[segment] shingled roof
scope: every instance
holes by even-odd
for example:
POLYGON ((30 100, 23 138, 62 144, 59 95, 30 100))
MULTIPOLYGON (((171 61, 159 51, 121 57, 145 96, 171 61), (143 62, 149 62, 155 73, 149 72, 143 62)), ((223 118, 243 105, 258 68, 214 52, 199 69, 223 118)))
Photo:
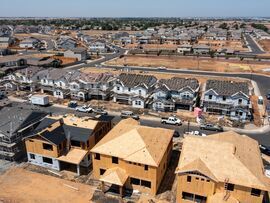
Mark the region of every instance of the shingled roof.
POLYGON ((189 87, 194 91, 199 87, 199 83, 197 79, 193 78, 184 78, 174 77, 170 79, 162 79, 159 81, 159 85, 166 85, 170 90, 174 90, 177 91, 183 88, 188 87, 189 87))
POLYGON ((240 82, 230 81, 212 80, 208 80, 206 84, 206 91, 213 89, 217 94, 222 95, 233 95, 236 93, 241 92, 247 95, 249 95, 249 86, 247 82, 240 82))
POLYGON ((133 87, 145 84, 148 87, 152 86, 157 80, 158 79, 154 76, 148 75, 130 74, 123 73, 119 75, 118 79, 124 86, 132 88, 133 87))
POLYGON ((119 123, 100 141, 97 144, 91 151, 95 153, 118 157, 126 161, 148 165, 157 167, 166 151, 169 144, 171 142, 174 131, 169 129, 155 128, 143 126, 139 125, 139 122, 134 120, 130 118, 130 119, 123 120, 119 123))
POLYGON ((57 116, 55 117, 51 116, 47 116, 37 127, 30 137, 37 135, 41 136, 47 140, 57 145, 70 136, 70 139, 76 141, 86 142, 92 134, 97 125, 99 121, 95 120, 92 120, 88 118, 80 118, 73 116, 57 116))

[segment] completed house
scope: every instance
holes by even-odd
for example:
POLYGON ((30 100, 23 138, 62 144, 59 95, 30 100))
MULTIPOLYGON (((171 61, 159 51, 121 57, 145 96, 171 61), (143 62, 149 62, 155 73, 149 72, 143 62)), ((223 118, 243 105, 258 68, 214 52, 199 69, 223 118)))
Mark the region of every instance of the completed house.
POLYGON ((28 38, 21 41, 19 45, 20 48, 35 48, 39 45, 40 41, 40 40, 30 37, 32 38, 28 38))
POLYGON ((136 108, 145 108, 148 103, 149 103, 151 94, 155 88, 155 85, 157 81, 157 78, 153 76, 149 75, 145 75, 131 74, 121 73, 123 74, 120 74, 114 85, 113 92, 114 92, 113 101, 115 102, 119 102, 129 104, 136 108))
POLYGON ((120 194, 122 196, 135 190, 148 193, 154 195, 156 194, 160 185, 169 163, 172 151, 172 139, 174 131, 172 130, 142 126, 136 121, 130 118, 131 119, 122 120, 91 150, 93 163, 93 174, 95 178, 101 181, 103 192, 110 191, 120 194))
POLYGON ((91 52, 100 53, 106 53, 108 49, 105 42, 95 41, 97 42, 94 42, 90 43, 89 47, 89 51, 91 52))
POLYGON ((69 72, 65 70, 61 69, 56 69, 50 68, 52 69, 48 69, 48 74, 41 78, 41 89, 42 93, 48 93, 52 95, 57 98, 62 99, 66 98, 70 96, 69 83, 72 77, 74 77, 79 74, 79 71, 75 71, 69 72))
POLYGON ((79 74, 72 77, 69 86, 71 98, 77 100, 83 100, 83 101, 91 99, 100 99, 105 100, 110 98, 111 94, 111 90, 112 90, 115 79, 115 78, 112 74, 108 73, 98 73, 100 74, 92 73, 88 73, 80 72, 79 74))
POLYGON ((79 61, 83 61, 87 59, 88 55, 87 57, 87 50, 84 48, 76 48, 74 49, 68 50, 64 52, 64 57, 71 58, 75 58, 79 61))
POLYGON ((258 142, 249 137, 240 135, 232 131, 218 134, 210 135, 206 137, 189 136, 184 139, 182 149, 178 166, 176 170, 177 178, 177 191, 176 195, 177 203, 185 203, 189 202, 204 203, 217 203, 221 202, 240 203, 262 203, 264 196, 269 190, 269 181, 264 174, 264 168, 259 147, 258 142))
POLYGON ((192 52, 192 45, 188 44, 183 44, 179 46, 178 45, 177 52, 179 53, 185 55, 183 54, 188 54, 192 52))
POLYGON ((174 77, 170 79, 161 79, 158 83, 157 87, 154 91, 153 95, 153 99, 152 108, 157 111, 173 111, 179 109, 184 109, 192 111, 194 107, 196 104, 197 99, 199 90, 199 83, 197 79, 191 78, 182 78, 174 77))
POLYGON ((216 113, 222 115, 228 116, 232 119, 241 120, 247 120, 250 115, 250 108, 251 110, 249 95, 250 97, 250 91, 249 86, 247 82, 224 81, 218 80, 208 80, 203 90, 202 99, 203 112, 216 113))
POLYGON ((36 165, 61 171, 60 170, 74 166, 77 168, 77 174, 80 175, 80 167, 88 167, 92 163, 91 158, 90 151, 96 144, 111 128, 111 120, 93 120, 87 117, 81 118, 70 115, 66 116, 48 116, 40 123, 32 134, 25 138, 25 143, 29 162, 36 165))
POLYGON ((24 144, 22 140, 26 135, 38 125, 42 118, 46 117, 46 113, 38 111, 34 111, 30 109, 25 109, 14 107, 4 107, 0 112, 0 159, 3 159, 11 161, 17 161, 25 157, 26 155, 24 144))
POLYGON ((39 85, 40 79, 44 77, 47 73, 47 70, 43 69, 44 68, 33 66, 31 66, 24 69, 17 70, 16 72, 8 76, 9 78, 10 79, 18 83, 18 89, 26 90, 35 91, 38 89, 39 89, 39 85))
POLYGON ((209 54, 210 50, 210 47, 207 45, 200 44, 198 45, 193 46, 193 53, 196 54, 200 54, 198 55, 203 54, 209 54))

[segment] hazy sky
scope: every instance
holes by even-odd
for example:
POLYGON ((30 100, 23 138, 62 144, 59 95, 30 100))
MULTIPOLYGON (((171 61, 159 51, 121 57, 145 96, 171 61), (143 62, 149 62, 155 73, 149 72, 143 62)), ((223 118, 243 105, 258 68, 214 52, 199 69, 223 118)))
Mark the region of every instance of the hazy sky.
POLYGON ((218 16, 227 17, 234 16, 232 17, 244 16, 242 17, 258 16, 269 17, 270 13, 270 0, 0 0, 0 17, 22 17, 26 16, 31 17, 97 17, 216 17, 218 16))

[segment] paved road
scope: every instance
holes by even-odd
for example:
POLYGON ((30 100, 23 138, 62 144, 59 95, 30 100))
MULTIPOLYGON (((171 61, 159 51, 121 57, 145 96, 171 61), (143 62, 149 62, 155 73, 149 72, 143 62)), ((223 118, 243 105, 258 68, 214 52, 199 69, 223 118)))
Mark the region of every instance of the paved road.
POLYGON ((82 68, 85 68, 98 66, 103 63, 110 60, 118 57, 124 54, 126 50, 121 48, 115 47, 116 51, 115 53, 110 54, 106 54, 102 55, 103 57, 102 59, 98 60, 85 64, 84 63, 71 68, 67 67, 67 69, 72 70, 78 70, 82 68))
MULTIPOLYGON (((186 122, 181 126, 175 126, 162 124, 158 121, 154 120, 142 119, 140 121, 141 125, 143 125, 153 127, 159 127, 168 129, 172 129, 177 131, 182 135, 187 131, 194 131, 196 130, 201 132, 207 135, 217 133, 215 132, 204 130, 200 130, 199 127, 193 126, 188 126, 186 122)), ((82 116, 95 116, 94 114, 90 114, 82 113, 77 112, 73 109, 62 108, 50 106, 51 107, 39 107, 32 105, 28 103, 21 103, 13 102, 13 106, 19 106, 24 108, 28 108, 45 111, 46 112, 56 114, 61 114, 74 113, 75 115, 82 116)), ((260 144, 264 144, 265 145, 270 146, 270 133, 268 132, 266 133, 247 133, 247 135, 258 141, 260 144)), ((121 119, 119 115, 112 115, 116 117, 112 121, 114 124, 118 123, 121 119)))
POLYGON ((245 34, 246 41, 248 42, 248 46, 250 47, 252 51, 251 54, 255 54, 255 55, 259 54, 263 54, 264 53, 257 44, 252 38, 249 34, 245 34))

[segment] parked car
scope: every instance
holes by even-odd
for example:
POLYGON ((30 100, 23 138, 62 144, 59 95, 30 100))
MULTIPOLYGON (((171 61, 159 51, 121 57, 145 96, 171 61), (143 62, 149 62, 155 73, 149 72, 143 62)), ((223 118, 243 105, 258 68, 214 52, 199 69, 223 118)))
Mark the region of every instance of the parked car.
POLYGON ((89 106, 86 105, 82 106, 76 107, 76 111, 77 111, 85 113, 90 113, 94 110, 89 106))
POLYGON ((159 70, 167 70, 167 68, 163 66, 156 68, 159 70))
POLYGON ((218 125, 210 124, 201 124, 200 127, 201 130, 208 130, 212 131, 223 132, 223 127, 218 125))
POLYGON ((108 115, 108 112, 103 109, 99 108, 95 109, 93 109, 93 112, 100 115, 108 115))
POLYGON ((76 101, 71 101, 68 103, 68 107, 71 108, 76 108, 78 105, 76 101))
POLYGON ((174 125, 178 125, 178 126, 182 125, 182 121, 178 118, 174 116, 170 116, 172 117, 167 117, 169 118, 165 117, 161 118, 161 123, 166 124, 174 125))
POLYGON ((138 115, 135 114, 131 111, 122 111, 120 116, 122 116, 120 117, 124 119, 127 118, 132 118, 136 120, 139 120, 140 119, 138 115))
POLYGON ((259 146, 261 153, 265 154, 266 155, 270 156, 270 147, 268 146, 263 145, 259 145, 259 146))

